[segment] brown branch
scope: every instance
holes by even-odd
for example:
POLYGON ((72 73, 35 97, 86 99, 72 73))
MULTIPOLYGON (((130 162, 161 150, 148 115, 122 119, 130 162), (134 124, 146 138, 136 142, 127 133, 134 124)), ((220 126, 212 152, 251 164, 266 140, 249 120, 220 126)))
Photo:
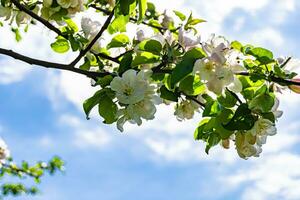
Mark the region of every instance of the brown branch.
POLYGON ((92 53, 96 56, 99 56, 100 57, 111 61, 119 64, 120 62, 118 58, 116 56, 115 58, 103 53, 92 53))
POLYGON ((205 104, 204 104, 197 99, 196 97, 188 95, 182 92, 181 95, 182 93, 185 97, 186 95, 186 98, 191 100, 197 103, 202 107, 205 108, 205 104))
POLYGON ((71 63, 70 62, 70 66, 74 66, 73 67, 82 59, 84 55, 86 55, 87 52, 91 50, 91 49, 98 40, 102 35, 104 32, 108 27, 111 22, 112 19, 114 15, 114 8, 113 10, 110 14, 108 18, 106 20, 104 24, 101 29, 91 42, 90 42, 86 48, 82 50, 76 59, 71 63))
POLYGON ((72 67, 69 65, 57 63, 49 62, 32 58, 22 55, 11 50, 0 48, 0 54, 6 55, 16 59, 22 61, 31 65, 38 65, 47 68, 59 69, 62 70, 69 71, 87 76, 88 77, 96 80, 98 77, 102 77, 106 75, 108 75, 111 73, 105 73, 107 72, 102 73, 98 72, 93 72, 87 71, 77 68, 72 67))
MULTIPOLYGON (((268 77, 270 81, 280 84, 291 85, 293 85, 300 86, 300 82, 292 81, 294 80, 285 79, 272 75, 268 77)), ((238 72, 240 73, 236 73, 236 75, 248 76, 252 75, 248 72, 238 72)))

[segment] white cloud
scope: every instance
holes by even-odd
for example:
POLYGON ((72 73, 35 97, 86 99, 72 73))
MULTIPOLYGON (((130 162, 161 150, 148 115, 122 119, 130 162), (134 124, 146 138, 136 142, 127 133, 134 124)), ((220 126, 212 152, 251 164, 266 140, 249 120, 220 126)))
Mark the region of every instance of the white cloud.
POLYGON ((66 125, 70 127, 74 133, 72 142, 76 147, 84 149, 96 148, 99 149, 104 147, 110 143, 111 142, 111 138, 109 134, 109 133, 99 126, 92 126, 95 124, 89 124, 84 122, 80 119, 76 117, 71 115, 65 114, 60 117, 60 123, 64 125, 66 125))
POLYGON ((271 47, 274 49, 275 49, 282 46, 284 44, 284 40, 282 34, 277 30, 273 28, 268 27, 263 29, 255 31, 251 33, 251 41, 253 44, 266 46, 271 47))
POLYGON ((231 184, 237 187, 242 184, 246 184, 247 185, 243 191, 242 198, 243 200, 262 199, 300 199, 300 194, 295 191, 299 191, 300 187, 300 172, 298 168, 300 164, 300 156, 291 153, 284 152, 277 154, 273 154, 260 160, 256 160, 249 168, 242 168, 237 172, 233 172, 231 176, 225 178, 227 184, 231 184))
POLYGON ((23 63, 21 65, 18 61, 1 57, 0 60, 0 84, 10 84, 12 83, 21 81, 26 74, 30 71, 30 69, 28 65, 23 63))

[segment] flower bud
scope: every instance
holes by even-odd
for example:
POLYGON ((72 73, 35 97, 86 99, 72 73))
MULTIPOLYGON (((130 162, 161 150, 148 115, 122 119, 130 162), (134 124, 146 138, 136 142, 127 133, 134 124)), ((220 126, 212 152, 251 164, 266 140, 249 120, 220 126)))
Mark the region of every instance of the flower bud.
POLYGON ((228 149, 230 148, 230 140, 228 139, 224 140, 223 139, 221 144, 223 148, 228 149))
MULTIPOLYGON (((288 86, 289 88, 289 89, 298 94, 300 94, 300 86, 298 85, 292 85, 288 86)), ((292 79, 293 83, 294 82, 300 83, 300 78, 296 78, 292 79)))

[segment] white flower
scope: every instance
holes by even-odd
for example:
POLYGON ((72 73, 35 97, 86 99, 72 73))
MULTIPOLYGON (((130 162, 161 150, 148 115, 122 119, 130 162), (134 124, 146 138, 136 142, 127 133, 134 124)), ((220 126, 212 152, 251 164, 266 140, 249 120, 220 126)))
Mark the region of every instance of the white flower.
POLYGON ((16 16, 16 22, 19 27, 21 24, 28 24, 30 22, 31 18, 29 15, 23 12, 18 12, 18 14, 16 16))
POLYGON ((240 52, 234 49, 227 51, 225 56, 226 56, 227 63, 230 68, 231 68, 233 72, 237 73, 240 72, 244 72, 248 70, 244 67, 244 65, 243 61, 247 59, 255 59, 251 56, 245 56, 240 52))
POLYGON ((141 125, 142 123, 142 119, 150 120, 154 118, 156 111, 155 103, 156 99, 155 93, 156 87, 150 84, 150 77, 153 72, 143 70, 138 73, 134 70, 130 69, 125 72, 121 77, 115 77, 112 81, 110 85, 112 90, 116 92, 116 97, 121 105, 125 107, 118 112, 120 117, 117 122, 117 126, 120 131, 123 131, 123 126, 126 121, 136 124, 141 125))
POLYGON ((152 71, 141 71, 137 74, 136 71, 132 70, 128 70, 121 76, 123 77, 115 77, 111 83, 110 85, 112 90, 116 92, 116 96, 120 103, 125 104, 134 104, 139 102, 146 98, 150 98, 153 96, 154 92, 154 86, 150 85, 148 79, 150 78, 151 72, 152 71))
POLYGON ((12 14, 12 9, 7 7, 2 7, 0 4, 0 18, 3 18, 1 17, 6 18, 3 20, 9 20, 12 14))
POLYGON ((140 42, 146 39, 145 32, 141 29, 137 31, 136 34, 136 39, 140 42))
POLYGON ((214 63, 213 63, 207 59, 203 58, 205 59, 200 59, 195 62, 194 67, 194 72, 199 72, 199 77, 200 75, 201 80, 203 80, 207 81, 211 79, 215 72, 215 67, 214 63))
POLYGON ((200 44, 201 38, 200 36, 196 36, 190 31, 185 31, 182 26, 179 30, 178 35, 179 33, 178 37, 179 43, 183 48, 187 50, 192 48, 200 44))
POLYGON ((73 8, 77 6, 78 6, 79 2, 78 0, 57 0, 57 3, 63 8, 67 9, 71 7, 73 7, 73 8))
POLYGON ((273 106, 271 110, 271 111, 274 115, 275 119, 279 118, 283 115, 283 111, 278 110, 279 104, 280 103, 278 98, 275 97, 275 101, 273 106))
POLYGON ((250 133, 254 136, 256 136, 256 139, 257 145, 261 146, 262 145, 266 143, 267 136, 272 136, 276 134, 277 132, 277 130, 274 123, 267 119, 261 118, 255 122, 254 127, 248 132, 250 133))
MULTIPOLYGON (((90 41, 92 41, 95 37, 101 28, 102 27, 101 23, 97 21, 92 21, 90 18, 84 17, 81 20, 81 27, 84 34, 86 38, 90 41)), ((94 45, 92 49, 93 50, 96 52, 99 52, 101 49, 101 37, 94 45)))
MULTIPOLYGON (((221 95, 224 91, 226 87, 233 83, 234 85, 234 75, 232 71, 229 68, 225 67, 217 67, 214 74, 213 75, 208 81, 207 84, 207 88, 211 91, 218 95, 221 95)), ((201 75, 201 70, 200 73, 201 75)))
POLYGON ((0 164, 4 162, 5 162, 6 159, 10 157, 10 152, 6 144, 2 138, 0 138, 0 164))
POLYGON ((203 44, 202 45, 203 50, 205 51, 208 56, 212 58, 212 60, 217 61, 222 64, 225 59, 225 52, 230 49, 230 43, 222 36, 216 36, 213 34, 212 34, 209 40, 203 44))
POLYGON ((176 105, 174 114, 179 121, 182 121, 186 119, 192 119, 194 115, 195 112, 198 111, 199 107, 200 107, 196 102, 189 100, 184 100, 182 101, 176 105))
POLYGON ((247 132, 245 133, 238 132, 235 136, 235 143, 238 155, 242 158, 244 159, 248 159, 248 158, 253 156, 257 158, 262 151, 262 148, 258 145, 255 144, 256 140, 255 136, 254 136, 247 132))
POLYGON ((224 94, 226 87, 232 91, 238 93, 242 91, 242 84, 239 79, 235 77, 235 73, 240 72, 246 70, 243 65, 242 59, 244 59, 241 54, 234 50, 230 50, 230 46, 229 42, 224 37, 212 35, 210 39, 206 43, 202 44, 202 46, 207 55, 207 57, 196 61, 194 65, 194 73, 198 73, 201 79, 202 80, 206 81, 207 87, 208 89, 218 95, 224 94))
POLYGON ((163 17, 162 24, 164 28, 169 28, 172 23, 174 23, 173 18, 167 15, 166 9, 163 14, 163 17))

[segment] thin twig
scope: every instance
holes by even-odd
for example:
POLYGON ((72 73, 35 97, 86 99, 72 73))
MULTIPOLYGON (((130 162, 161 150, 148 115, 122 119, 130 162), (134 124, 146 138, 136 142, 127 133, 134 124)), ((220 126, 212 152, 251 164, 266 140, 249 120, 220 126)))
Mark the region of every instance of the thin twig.
POLYGON ((48 68, 58 69, 62 70, 71 71, 76 73, 81 74, 93 79, 97 79, 98 77, 102 77, 109 74, 110 73, 103 72, 105 73, 94 72, 86 71, 78 68, 74 68, 69 65, 57 63, 49 62, 32 58, 22 55, 11 50, 0 48, 0 54, 6 55, 16 59, 27 63, 32 65, 36 65, 48 68))
POLYGON ((87 52, 91 50, 94 45, 102 35, 104 32, 108 27, 111 22, 112 19, 114 15, 114 8, 113 10, 110 14, 108 18, 106 20, 100 31, 98 33, 85 49, 83 49, 75 60, 71 63, 70 62, 70 66, 74 66, 73 67, 82 59, 84 55, 86 55, 87 52))

